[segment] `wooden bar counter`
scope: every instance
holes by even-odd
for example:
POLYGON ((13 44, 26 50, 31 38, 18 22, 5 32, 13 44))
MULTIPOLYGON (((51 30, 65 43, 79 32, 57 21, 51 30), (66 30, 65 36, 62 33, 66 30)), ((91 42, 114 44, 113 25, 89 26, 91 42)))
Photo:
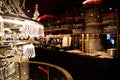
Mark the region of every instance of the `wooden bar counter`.
POLYGON ((115 58, 101 58, 96 56, 80 55, 77 53, 71 53, 63 51, 62 52, 58 51, 49 50, 47 49, 38 48, 34 49, 36 50, 36 57, 32 59, 29 60, 34 61, 36 61, 45 62, 57 65, 65 69, 73 76, 74 80, 115 80, 120 77, 117 75, 120 73, 119 68, 120 60, 115 58))

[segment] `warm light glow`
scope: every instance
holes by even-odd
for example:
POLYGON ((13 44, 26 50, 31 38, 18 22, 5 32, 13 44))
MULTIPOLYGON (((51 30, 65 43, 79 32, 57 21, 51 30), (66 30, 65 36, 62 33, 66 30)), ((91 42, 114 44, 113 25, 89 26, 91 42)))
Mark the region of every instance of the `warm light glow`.
POLYGON ((27 10, 28 14, 30 11, 31 10, 27 10))
POLYGON ((109 9, 110 10, 112 10, 111 6, 109 9))
POLYGON ((13 32, 9 29, 11 28, 4 28, 4 30, 10 32, 8 33, 12 33, 13 32))
POLYGON ((6 22, 16 24, 23 24, 23 21, 14 20, 10 19, 3 19, 3 22, 6 22))

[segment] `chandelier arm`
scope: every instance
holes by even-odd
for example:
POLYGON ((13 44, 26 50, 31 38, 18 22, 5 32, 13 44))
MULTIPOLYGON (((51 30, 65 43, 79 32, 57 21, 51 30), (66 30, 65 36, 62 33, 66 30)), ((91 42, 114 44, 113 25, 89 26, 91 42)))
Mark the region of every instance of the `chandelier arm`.
POLYGON ((25 0, 23 0, 23 2, 21 8, 22 10, 22 8, 25 9, 25 0))
POLYGON ((27 17, 26 15, 20 7, 19 3, 21 3, 16 0, 12 0, 15 6, 19 12, 22 16, 27 17))
POLYGON ((19 14, 19 13, 16 8, 14 4, 13 4, 11 0, 9 0, 9 5, 10 3, 12 10, 13 8, 14 14, 16 13, 17 14, 19 14))
POLYGON ((12 11, 9 5, 7 5, 7 1, 6 0, 2 0, 3 5, 6 9, 8 13, 9 12, 10 14, 14 14, 10 11, 12 11))

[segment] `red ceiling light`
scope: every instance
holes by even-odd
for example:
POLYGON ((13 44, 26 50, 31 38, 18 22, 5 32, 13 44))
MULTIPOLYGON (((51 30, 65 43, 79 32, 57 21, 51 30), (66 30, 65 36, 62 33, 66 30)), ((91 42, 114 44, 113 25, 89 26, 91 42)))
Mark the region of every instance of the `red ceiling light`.
POLYGON ((46 14, 44 15, 43 15, 39 17, 40 19, 41 20, 45 20, 51 18, 55 18, 55 16, 46 14))
POLYGON ((83 5, 92 4, 100 4, 102 0, 85 0, 83 3, 83 5))

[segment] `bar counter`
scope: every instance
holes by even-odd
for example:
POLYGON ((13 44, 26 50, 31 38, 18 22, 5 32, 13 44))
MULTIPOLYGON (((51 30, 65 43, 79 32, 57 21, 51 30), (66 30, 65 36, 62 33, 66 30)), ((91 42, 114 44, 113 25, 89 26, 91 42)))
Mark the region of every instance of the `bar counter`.
POLYGON ((45 62, 57 65, 67 70, 72 76, 74 80, 115 80, 119 78, 118 74, 120 73, 119 68, 120 60, 115 58, 101 58, 94 56, 82 55, 78 55, 78 53, 72 53, 61 51, 63 52, 51 50, 39 48, 34 49, 36 50, 36 57, 29 60, 34 61, 36 61, 45 62))

